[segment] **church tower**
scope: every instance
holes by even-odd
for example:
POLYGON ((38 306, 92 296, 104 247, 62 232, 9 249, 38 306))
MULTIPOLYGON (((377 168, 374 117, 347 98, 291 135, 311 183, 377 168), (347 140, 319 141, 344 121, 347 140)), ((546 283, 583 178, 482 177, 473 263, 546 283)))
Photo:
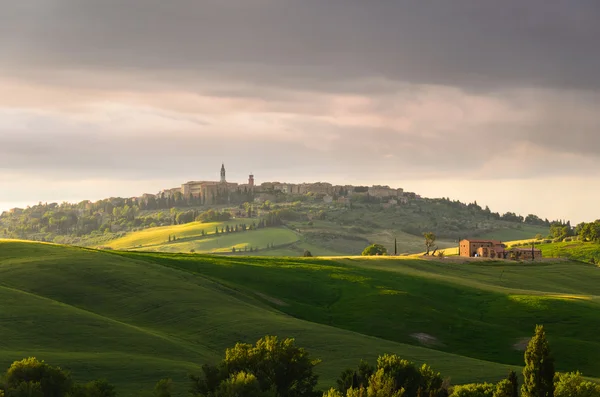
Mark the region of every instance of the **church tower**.
POLYGON ((220 181, 221 183, 225 183, 226 181, 226 173, 225 168, 223 163, 221 168, 220 175, 220 181))
POLYGON ((254 187, 254 176, 255 175, 251 174, 249 175, 248 184, 250 187, 254 187))

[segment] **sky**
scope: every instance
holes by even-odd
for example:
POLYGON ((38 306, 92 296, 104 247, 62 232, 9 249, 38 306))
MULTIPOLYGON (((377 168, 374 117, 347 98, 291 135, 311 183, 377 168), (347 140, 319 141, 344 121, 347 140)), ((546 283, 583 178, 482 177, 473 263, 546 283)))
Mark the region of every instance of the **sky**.
POLYGON ((0 210, 48 201, 74 201, 151 193, 189 181, 218 179, 221 162, 226 164, 229 181, 244 182, 252 172, 258 184, 265 181, 307 182, 326 181, 337 184, 385 184, 430 197, 448 197, 490 206, 493 211, 509 211, 577 222, 600 218, 597 198, 600 192, 600 23, 600 1, 509 0, 498 2, 475 0, 402 1, 398 0, 113 0, 30 0, 3 4, 0 16, 0 210))

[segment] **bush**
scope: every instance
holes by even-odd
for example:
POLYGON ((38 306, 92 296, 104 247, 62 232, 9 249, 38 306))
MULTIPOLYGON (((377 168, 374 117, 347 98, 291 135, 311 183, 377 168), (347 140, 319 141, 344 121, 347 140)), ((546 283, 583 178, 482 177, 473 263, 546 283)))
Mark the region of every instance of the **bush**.
POLYGON ((305 249, 303 255, 303 257, 311 257, 313 256, 311 252, 309 250, 305 249))
POLYGON ((570 373, 556 374, 554 381, 555 388, 554 397, 589 397, 600 396, 600 385, 590 381, 586 381, 578 371, 574 373, 570 373))
POLYGON ((372 244, 364 249, 362 253, 362 256, 364 256, 387 255, 387 250, 383 245, 379 244, 372 244))
POLYGON ((454 387, 450 396, 453 397, 493 397, 494 392, 496 388, 494 384, 486 383, 481 384, 471 384, 459 385, 454 387))
POLYGON ((191 394, 205 396, 209 395, 218 396, 246 396, 250 397, 272 393, 279 396, 298 397, 312 397, 316 395, 315 387, 317 383, 317 375, 313 373, 314 366, 320 361, 311 359, 305 349, 296 346, 293 339, 280 340, 273 336, 266 336, 258 341, 255 345, 239 343, 226 351, 225 359, 216 366, 204 365, 200 376, 190 376, 193 383, 191 394))

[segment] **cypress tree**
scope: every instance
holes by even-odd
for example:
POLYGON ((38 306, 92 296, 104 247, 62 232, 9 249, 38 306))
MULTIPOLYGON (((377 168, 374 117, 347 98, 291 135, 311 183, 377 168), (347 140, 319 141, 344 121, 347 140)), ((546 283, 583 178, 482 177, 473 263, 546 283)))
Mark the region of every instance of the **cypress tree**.
POLYGON ((544 329, 543 325, 537 325, 534 336, 528 345, 525 355, 525 366, 523 370, 524 382, 521 389, 522 397, 554 397, 554 385, 553 381, 555 373, 554 366, 554 361, 550 353, 549 346, 544 329))
POLYGON ((515 371, 511 370, 509 373, 507 380, 508 379, 511 385, 511 392, 510 397, 519 397, 518 379, 515 371))

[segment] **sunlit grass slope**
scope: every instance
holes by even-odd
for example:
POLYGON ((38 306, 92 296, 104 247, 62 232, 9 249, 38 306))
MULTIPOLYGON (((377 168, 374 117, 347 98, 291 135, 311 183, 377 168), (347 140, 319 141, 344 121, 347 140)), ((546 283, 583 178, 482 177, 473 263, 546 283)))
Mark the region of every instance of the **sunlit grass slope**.
MULTIPOLYGON (((205 223, 193 222, 188 224, 153 228, 130 233, 123 237, 102 244, 116 250, 138 250, 168 252, 188 252, 192 251, 204 253, 215 253, 232 252, 234 247, 237 251, 252 247, 263 250, 270 246, 284 246, 299 240, 298 234, 284 227, 249 230, 243 232, 216 234, 216 227, 220 230, 228 226, 233 227, 243 221, 233 220, 226 222, 205 223), (169 242, 169 237, 177 239, 169 242)), ((243 219, 246 224, 257 220, 249 219, 243 219)))
POLYGON ((231 253, 234 249, 238 252, 250 247, 265 250, 269 244, 274 246, 285 245, 298 241, 298 235, 287 228, 277 228, 267 228, 243 232, 226 234, 212 235, 196 239, 189 239, 179 240, 175 242, 151 246, 147 248, 141 248, 141 250, 148 250, 166 252, 189 252, 193 250, 200 253, 231 253))
MULTIPOLYGON (((499 229, 477 236, 477 238, 498 240, 503 241, 512 241, 516 240, 533 239, 537 234, 541 234, 544 238, 548 235, 549 231, 548 227, 520 224, 518 228, 509 228, 499 229)), ((468 238, 472 236, 464 236, 468 238)))
POLYGON ((271 298, 264 300, 282 311, 299 318, 398 342, 417 344, 416 336, 425 334, 431 337, 431 348, 486 360, 518 365, 523 361, 523 352, 518 348, 531 333, 536 324, 546 324, 559 370, 579 369, 591 376, 600 376, 600 364, 595 358, 600 352, 600 341, 596 335, 600 325, 600 268, 573 262, 525 264, 491 262, 475 264, 455 264, 451 262, 387 258, 321 259, 287 258, 214 258, 189 255, 157 255, 137 254, 133 256, 207 276, 237 290, 247 292, 257 291, 271 298))
POLYGON ((573 241, 571 242, 565 242, 542 244, 536 244, 536 248, 541 249, 544 256, 547 257, 557 257, 568 258, 579 261, 588 262, 595 260, 595 262, 600 262, 600 244, 596 243, 577 241, 573 241))
MULTIPOLYGON (((349 277, 356 272, 379 272, 329 261, 297 263, 282 259, 266 262, 256 258, 241 258, 240 262, 196 255, 176 257, 165 254, 109 253, 45 244, 0 241, 0 368, 26 356, 34 356, 71 369, 78 379, 106 378, 115 383, 122 394, 131 395, 141 388, 148 388, 161 377, 172 377, 176 382, 178 395, 185 395, 188 389, 187 373, 222 356, 225 348, 239 341, 253 342, 266 334, 294 337, 315 356, 324 360, 318 368, 322 387, 330 387, 344 368, 355 365, 361 358, 373 360, 380 353, 391 352, 419 362, 427 362, 457 382, 496 380, 506 375, 507 366, 381 339, 350 331, 371 321, 386 327, 385 311, 399 312, 405 310, 380 300, 376 312, 369 314, 364 312, 368 305, 359 305, 354 312, 344 309, 343 329, 326 325, 340 322, 335 296, 339 296, 341 308, 347 303, 346 293, 362 292, 353 288, 362 285, 349 277), (285 300, 291 306, 282 306, 278 299, 285 300), (231 286, 227 285, 220 277, 231 280, 231 286), (328 312, 323 305, 332 305, 332 311, 328 312), (240 279, 245 275, 249 278, 246 284, 240 279), (284 312, 296 313, 298 319, 284 312), (328 291, 333 280, 335 288, 328 291)), ((395 296, 382 293, 377 299, 395 296)))
POLYGON ((238 219, 237 221, 202 223, 198 222, 193 222, 186 224, 151 228, 139 231, 129 233, 123 237, 104 244, 114 249, 129 249, 167 244, 169 241, 169 236, 174 236, 179 239, 190 239, 202 237, 203 230, 207 234, 214 234, 217 227, 220 229, 240 223, 238 219))

